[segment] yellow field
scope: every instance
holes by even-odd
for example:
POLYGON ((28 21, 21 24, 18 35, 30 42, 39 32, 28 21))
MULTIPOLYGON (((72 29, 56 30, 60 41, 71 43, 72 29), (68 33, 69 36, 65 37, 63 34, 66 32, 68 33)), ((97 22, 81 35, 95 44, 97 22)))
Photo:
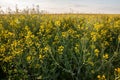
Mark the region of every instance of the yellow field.
POLYGON ((0 15, 0 65, 1 73, 2 71, 5 75, 5 79, 14 80, 119 80, 120 78, 120 23, 120 15, 104 15, 92 14, 94 15, 88 14, 84 15, 74 14, 59 14, 53 15, 54 14, 32 15, 19 15, 15 14, 17 15, 0 15))

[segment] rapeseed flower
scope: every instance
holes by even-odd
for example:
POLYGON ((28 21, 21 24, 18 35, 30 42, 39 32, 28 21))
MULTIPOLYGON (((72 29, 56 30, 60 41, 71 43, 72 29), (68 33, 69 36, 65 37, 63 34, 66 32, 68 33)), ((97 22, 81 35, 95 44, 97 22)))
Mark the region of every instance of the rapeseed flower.
POLYGON ((115 71, 120 74, 120 68, 115 68, 115 71))
POLYGON ((94 52, 97 57, 98 57, 100 51, 97 49, 95 49, 94 52))
POLYGON ((63 53, 64 47, 65 46, 59 46, 58 49, 58 53, 61 54, 63 53))
POLYGON ((109 55, 107 53, 103 55, 104 60, 105 59, 108 59, 109 57, 109 55))
POLYGON ((55 21, 55 25, 57 26, 60 26, 61 24, 61 22, 59 21, 55 21))
POLYGON ((97 75, 98 80, 106 80, 106 79, 105 75, 97 75))
POLYGON ((28 56, 27 56, 26 60, 29 62, 32 58, 30 55, 28 56))

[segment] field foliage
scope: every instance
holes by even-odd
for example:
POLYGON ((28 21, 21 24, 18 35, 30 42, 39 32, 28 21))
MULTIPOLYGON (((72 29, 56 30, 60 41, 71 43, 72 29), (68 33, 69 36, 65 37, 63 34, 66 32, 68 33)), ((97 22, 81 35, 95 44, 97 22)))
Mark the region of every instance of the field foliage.
POLYGON ((91 15, 67 14, 55 15, 51 14, 35 15, 26 15, 22 14, 22 15, 18 14, 20 15, 15 14, 17 15, 0 15, 0 61, 1 77, 2 79, 17 80, 120 80, 120 15, 95 15, 97 14, 91 15))

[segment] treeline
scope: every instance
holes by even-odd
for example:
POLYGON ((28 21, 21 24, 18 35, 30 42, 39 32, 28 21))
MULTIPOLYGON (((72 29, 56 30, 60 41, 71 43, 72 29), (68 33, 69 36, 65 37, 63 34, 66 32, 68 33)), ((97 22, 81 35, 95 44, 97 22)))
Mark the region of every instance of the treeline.
POLYGON ((15 7, 15 10, 14 10, 11 8, 9 7, 5 9, 7 10, 3 10, 1 6, 0 7, 0 14, 41 14, 48 13, 48 12, 44 10, 40 10, 40 9, 39 5, 33 5, 32 9, 31 7, 30 9, 27 5, 26 8, 22 9, 19 9, 17 4, 15 7))

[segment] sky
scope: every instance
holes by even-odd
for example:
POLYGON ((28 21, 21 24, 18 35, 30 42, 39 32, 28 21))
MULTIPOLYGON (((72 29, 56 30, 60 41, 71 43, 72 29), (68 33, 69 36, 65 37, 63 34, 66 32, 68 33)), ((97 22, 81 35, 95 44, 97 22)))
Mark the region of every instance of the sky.
POLYGON ((23 9, 27 7, 28 5, 28 8, 32 8, 34 4, 35 5, 39 5, 40 9, 40 10, 44 10, 50 13, 67 13, 71 12, 78 13, 99 13, 120 14, 120 0, 0 0, 0 3, 1 9, 5 10, 9 7, 13 10, 15 10, 16 3, 19 9, 23 9))

